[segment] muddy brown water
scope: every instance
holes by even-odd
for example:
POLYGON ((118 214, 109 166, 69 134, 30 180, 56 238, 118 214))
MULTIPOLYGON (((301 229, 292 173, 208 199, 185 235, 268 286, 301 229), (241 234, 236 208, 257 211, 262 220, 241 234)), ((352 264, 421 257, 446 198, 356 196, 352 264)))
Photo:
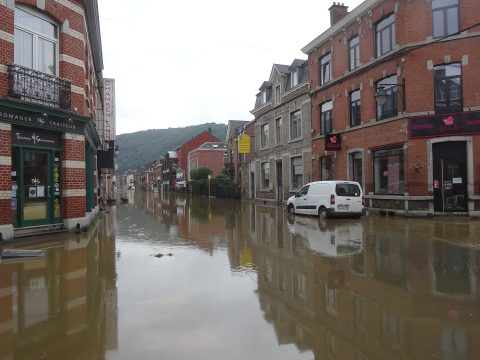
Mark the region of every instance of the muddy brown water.
POLYGON ((480 359, 480 221, 458 218, 411 219, 370 215, 357 219, 328 219, 324 221, 305 216, 289 216, 281 206, 211 198, 193 198, 133 191, 125 194, 129 204, 119 204, 100 216, 87 232, 0 244, 0 248, 47 249, 46 256, 39 259, 0 260, 0 359, 382 359, 480 359))

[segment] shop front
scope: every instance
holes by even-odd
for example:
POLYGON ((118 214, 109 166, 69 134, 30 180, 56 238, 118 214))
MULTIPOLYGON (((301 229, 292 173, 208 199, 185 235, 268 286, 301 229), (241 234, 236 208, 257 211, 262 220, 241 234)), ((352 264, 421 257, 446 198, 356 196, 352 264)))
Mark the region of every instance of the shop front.
POLYGON ((0 101, 0 123, 2 146, 0 146, 1 172, 8 175, 1 182, 3 203, 0 230, 4 239, 20 236, 25 233, 33 233, 47 229, 53 230, 74 228, 78 224, 82 227, 88 224, 92 217, 88 213, 95 205, 95 181, 86 181, 94 177, 95 152, 99 142, 91 119, 67 112, 21 103, 0 101))
POLYGON ((428 169, 428 185, 429 193, 433 198, 433 210, 435 214, 455 214, 477 216, 480 209, 480 195, 475 193, 475 185, 480 179, 475 179, 475 170, 479 165, 479 149, 475 149, 475 144, 480 137, 480 111, 473 111, 453 114, 433 115, 410 118, 409 128, 410 140, 425 142, 427 151, 428 169))

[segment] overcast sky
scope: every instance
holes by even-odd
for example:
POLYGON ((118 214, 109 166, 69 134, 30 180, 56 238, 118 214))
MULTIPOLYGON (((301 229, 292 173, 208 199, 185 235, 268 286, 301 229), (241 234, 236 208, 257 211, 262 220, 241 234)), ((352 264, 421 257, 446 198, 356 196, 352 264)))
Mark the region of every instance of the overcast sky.
MULTIPOLYGON (((310 0, 296 1, 274 0, 188 0, 180 1, 148 0, 99 0, 104 67, 104 77, 115 78, 116 84, 117 135, 149 129, 162 129, 170 127, 181 127, 209 122, 226 123, 230 120, 253 120, 251 113, 258 90, 263 81, 268 80, 273 63, 290 65, 295 58, 307 59, 300 49, 327 29, 330 21, 328 9, 334 2, 329 0, 310 0)), ((345 0, 350 12, 363 0, 345 0)))

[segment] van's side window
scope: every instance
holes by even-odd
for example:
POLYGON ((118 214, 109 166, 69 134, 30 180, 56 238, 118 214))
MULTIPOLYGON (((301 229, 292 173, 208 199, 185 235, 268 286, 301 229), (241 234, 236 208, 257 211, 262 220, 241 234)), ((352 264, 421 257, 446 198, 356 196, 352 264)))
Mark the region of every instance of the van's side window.
POLYGON ((310 186, 308 185, 306 186, 305 186, 301 189, 300 189, 298 193, 300 197, 305 196, 308 192, 310 186))

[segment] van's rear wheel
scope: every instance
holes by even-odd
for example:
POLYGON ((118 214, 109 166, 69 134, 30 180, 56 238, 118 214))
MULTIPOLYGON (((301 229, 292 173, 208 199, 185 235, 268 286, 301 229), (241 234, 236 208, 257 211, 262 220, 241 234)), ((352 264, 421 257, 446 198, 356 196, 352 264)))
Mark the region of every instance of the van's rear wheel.
POLYGON ((320 207, 318 211, 318 215, 321 220, 323 220, 327 218, 327 211, 325 207, 320 207))
POLYGON ((290 204, 287 209, 289 214, 294 215, 295 215, 295 209, 293 205, 291 204, 290 204))

